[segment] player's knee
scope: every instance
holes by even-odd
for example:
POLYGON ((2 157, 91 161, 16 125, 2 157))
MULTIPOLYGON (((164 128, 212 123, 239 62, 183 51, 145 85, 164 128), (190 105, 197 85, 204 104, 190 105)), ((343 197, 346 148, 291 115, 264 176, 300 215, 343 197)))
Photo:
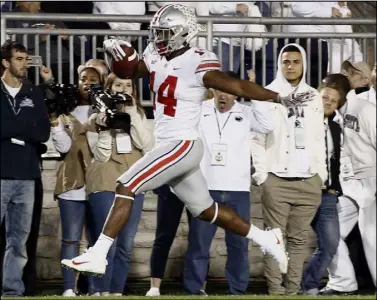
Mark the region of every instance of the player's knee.
POLYGON ((218 214, 218 205, 215 201, 211 206, 203 211, 199 214, 198 218, 204 221, 211 222, 209 223, 213 223, 216 221, 218 214))

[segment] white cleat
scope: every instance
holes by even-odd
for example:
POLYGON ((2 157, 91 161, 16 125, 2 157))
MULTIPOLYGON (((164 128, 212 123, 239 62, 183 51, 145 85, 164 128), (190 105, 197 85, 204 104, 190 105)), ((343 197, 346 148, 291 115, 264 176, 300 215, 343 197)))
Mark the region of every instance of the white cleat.
POLYGON ((95 276, 100 276, 104 275, 106 270, 107 262, 106 258, 104 259, 98 258, 98 254, 97 254, 90 250, 94 248, 89 248, 85 253, 72 259, 64 259, 61 261, 62 267, 74 270, 75 271, 83 273, 91 274, 95 276))
POLYGON ((276 228, 274 229, 268 230, 266 231, 267 239, 264 244, 263 246, 263 250, 267 253, 271 255, 276 259, 279 264, 279 267, 282 274, 286 274, 287 273, 288 265, 288 257, 286 252, 285 245, 282 232, 280 228, 276 228))
POLYGON ((160 296, 160 293, 159 288, 152 287, 146 294, 145 296, 150 297, 156 297, 160 296))

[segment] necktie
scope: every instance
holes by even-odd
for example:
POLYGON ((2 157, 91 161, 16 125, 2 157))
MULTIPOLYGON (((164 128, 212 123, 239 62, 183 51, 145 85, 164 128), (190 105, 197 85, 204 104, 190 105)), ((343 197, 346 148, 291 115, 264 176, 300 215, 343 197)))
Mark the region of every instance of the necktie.
POLYGON ((328 187, 329 185, 330 171, 328 149, 328 124, 325 123, 325 142, 326 158, 326 167, 328 174, 328 178, 325 183, 325 186, 328 187))

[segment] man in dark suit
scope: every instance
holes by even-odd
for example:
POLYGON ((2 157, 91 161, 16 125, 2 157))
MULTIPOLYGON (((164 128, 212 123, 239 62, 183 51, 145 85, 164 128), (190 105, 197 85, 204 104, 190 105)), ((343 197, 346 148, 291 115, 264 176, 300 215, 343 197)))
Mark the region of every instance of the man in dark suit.
POLYGON ((340 237, 339 223, 337 207, 338 197, 342 192, 339 180, 340 164, 341 127, 337 122, 339 116, 336 110, 346 100, 347 88, 349 92, 349 87, 337 86, 333 83, 328 83, 324 82, 319 89, 323 100, 324 110, 324 117, 326 145, 326 159, 327 169, 329 174, 328 179, 323 187, 321 204, 312 223, 317 236, 317 248, 308 263, 304 272, 301 287, 303 294, 313 295, 317 295, 319 292, 320 281, 324 275, 327 268, 336 252, 340 237))

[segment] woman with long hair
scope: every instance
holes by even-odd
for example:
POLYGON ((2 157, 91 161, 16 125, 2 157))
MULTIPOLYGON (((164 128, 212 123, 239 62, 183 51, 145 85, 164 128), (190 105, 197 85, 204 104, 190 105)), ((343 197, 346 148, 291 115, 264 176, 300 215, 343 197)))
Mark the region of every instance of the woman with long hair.
MULTIPOLYGON (((121 129, 110 129, 104 121, 104 113, 93 114, 90 118, 87 139, 94 159, 86 172, 87 191, 92 217, 93 230, 92 235, 93 240, 97 240, 100 235, 108 214, 114 201, 117 178, 135 163, 146 152, 152 149, 154 145, 154 138, 152 132, 149 128, 147 119, 137 94, 136 86, 132 80, 119 78, 110 73, 104 88, 111 94, 119 93, 131 96, 133 102, 117 104, 116 108, 117 112, 129 114, 130 123, 121 129)), ((102 296, 121 296, 125 285, 130 267, 132 247, 141 215, 144 197, 142 193, 135 197, 129 221, 123 228, 109 252, 107 257, 108 263, 105 275, 100 278, 94 278, 94 284, 96 291, 102 296)))

